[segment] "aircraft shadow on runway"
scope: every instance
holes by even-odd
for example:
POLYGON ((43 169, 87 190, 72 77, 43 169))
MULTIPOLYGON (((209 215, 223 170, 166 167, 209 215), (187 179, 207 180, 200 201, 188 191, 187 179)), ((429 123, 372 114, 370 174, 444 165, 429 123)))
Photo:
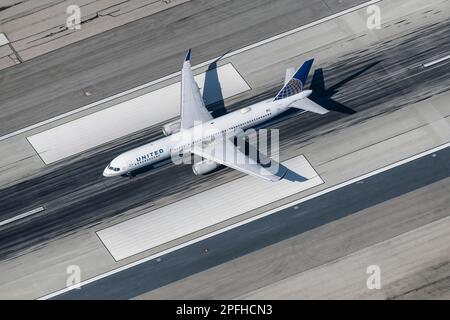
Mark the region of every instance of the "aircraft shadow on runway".
MULTIPOLYGON (((354 114, 356 111, 331 98, 339 92, 339 88, 358 77, 382 61, 375 61, 340 81, 334 85, 326 89, 323 69, 319 68, 315 70, 311 80, 310 88, 313 92, 309 98, 328 110, 346 114, 354 114)), ((214 118, 227 114, 227 110, 225 107, 221 85, 217 71, 217 63, 227 52, 210 64, 205 74, 205 78, 203 86, 203 97, 206 106, 214 118)), ((292 116, 302 111, 292 108, 268 122, 278 122, 288 117, 292 116)))
MULTIPOLYGON (((356 111, 332 99, 333 95, 335 95, 343 85, 356 78, 377 64, 382 61, 377 61, 368 65, 327 89, 325 89, 325 81, 322 67, 315 70, 311 80, 310 89, 314 91, 309 98, 329 110, 350 115, 356 113, 356 111)), ((295 108, 291 108, 283 113, 256 127, 256 129, 273 126, 288 119, 300 114, 305 111, 295 108)))
MULTIPOLYGON (((270 156, 274 151, 278 153, 280 150, 272 150, 268 147, 263 153, 259 147, 259 143, 257 143, 257 146, 250 144, 246 138, 244 145, 245 145, 245 149, 244 153, 250 158, 258 163, 263 167, 266 168, 275 175, 279 177, 283 180, 287 180, 293 182, 303 182, 308 180, 307 178, 289 169, 289 168, 278 162, 278 166, 271 167, 272 161, 270 156), (267 156, 264 152, 267 152, 267 156), (256 154, 256 160, 254 157, 256 154)), ((265 137, 260 138, 259 132, 256 132, 256 137, 258 137, 254 140, 259 142, 265 137)), ((269 138, 267 142, 267 146, 270 146, 271 143, 270 138, 270 133, 265 138, 269 138)), ((243 139, 243 137, 239 137, 241 138, 236 138, 235 143, 237 142, 237 139, 243 139)), ((239 150, 243 151, 242 149, 239 150)))
POLYGON ((217 63, 224 55, 228 53, 228 51, 225 53, 210 64, 206 72, 203 87, 203 99, 208 110, 214 118, 222 116, 226 114, 227 110, 225 107, 222 90, 221 84, 218 76, 217 69, 217 63))
POLYGON ((325 89, 325 82, 322 67, 315 70, 311 80, 310 88, 313 92, 309 98, 314 101, 320 105, 328 110, 348 114, 353 114, 357 112, 354 110, 332 99, 333 95, 335 95, 343 85, 358 77, 382 61, 375 61, 356 72, 345 78, 339 82, 327 89, 325 89))
POLYGON ((285 168, 286 172, 282 178, 282 180, 287 180, 293 182, 303 182, 308 180, 307 178, 284 166, 285 165, 280 164, 280 172, 283 172, 283 168, 284 170, 285 168))

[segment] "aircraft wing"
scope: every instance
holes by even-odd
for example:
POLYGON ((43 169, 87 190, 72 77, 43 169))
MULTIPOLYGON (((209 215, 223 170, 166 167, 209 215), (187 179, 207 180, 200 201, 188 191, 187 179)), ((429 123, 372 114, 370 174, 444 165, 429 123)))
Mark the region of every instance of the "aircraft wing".
POLYGON ((205 122, 211 120, 213 118, 206 108, 198 86, 195 81, 190 62, 190 57, 191 49, 188 49, 181 73, 181 129, 187 129, 193 127, 195 122, 205 122))
POLYGON ((282 166, 272 159, 269 167, 265 167, 249 157, 239 150, 233 142, 227 138, 223 139, 219 139, 204 147, 200 145, 195 145, 191 150, 191 152, 206 159, 229 167, 247 174, 270 181, 278 181, 283 177, 287 170, 286 168, 282 166))

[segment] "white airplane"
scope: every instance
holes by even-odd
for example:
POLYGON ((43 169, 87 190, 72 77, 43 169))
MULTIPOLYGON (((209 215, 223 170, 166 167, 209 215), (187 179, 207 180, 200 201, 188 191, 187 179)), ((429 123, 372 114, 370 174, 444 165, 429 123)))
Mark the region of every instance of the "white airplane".
POLYGON ((168 159, 177 153, 192 154, 202 157, 203 160, 193 164, 193 172, 197 175, 209 173, 221 165, 227 166, 253 176, 272 181, 278 181, 284 176, 286 168, 278 166, 270 166, 273 168, 277 168, 278 172, 274 172, 261 164, 251 160, 237 148, 233 141, 235 137, 240 135, 246 129, 254 127, 284 112, 291 107, 320 114, 324 114, 329 111, 307 98, 313 91, 303 89, 314 59, 306 61, 299 69, 290 68, 286 70, 285 83, 283 87, 273 99, 266 100, 227 114, 214 119, 206 108, 199 89, 192 72, 190 61, 190 48, 186 54, 181 73, 181 116, 180 120, 167 124, 161 129, 166 137, 123 153, 112 160, 104 170, 103 176, 108 177, 123 175, 133 177, 136 170, 168 159), (246 161, 237 161, 233 158, 225 155, 238 154, 240 159, 246 161), (219 135, 226 138, 218 139, 219 135))

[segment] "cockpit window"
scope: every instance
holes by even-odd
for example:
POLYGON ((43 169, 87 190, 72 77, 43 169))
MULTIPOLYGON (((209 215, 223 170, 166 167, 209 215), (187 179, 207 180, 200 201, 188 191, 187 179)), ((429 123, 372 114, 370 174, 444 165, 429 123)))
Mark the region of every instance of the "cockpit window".
POLYGON ((112 165, 108 165, 108 169, 113 171, 117 171, 115 172, 120 171, 120 168, 116 168, 111 166, 112 165))

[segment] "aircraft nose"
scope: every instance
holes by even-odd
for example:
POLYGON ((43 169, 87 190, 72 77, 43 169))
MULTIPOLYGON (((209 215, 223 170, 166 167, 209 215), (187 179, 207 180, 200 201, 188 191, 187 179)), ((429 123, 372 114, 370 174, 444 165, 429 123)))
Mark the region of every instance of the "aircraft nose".
POLYGON ((103 172, 103 176, 106 177, 110 177, 111 175, 111 173, 109 169, 107 168, 105 168, 103 172))

